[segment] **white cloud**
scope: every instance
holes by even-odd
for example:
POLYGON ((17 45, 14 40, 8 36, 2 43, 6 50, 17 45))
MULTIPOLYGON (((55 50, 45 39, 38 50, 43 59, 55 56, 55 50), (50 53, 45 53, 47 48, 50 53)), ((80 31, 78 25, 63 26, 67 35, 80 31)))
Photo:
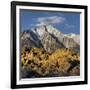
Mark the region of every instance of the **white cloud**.
POLYGON ((42 22, 40 23, 38 23, 34 26, 41 26, 46 24, 42 22))
POLYGON ((56 16, 53 16, 49 17, 39 17, 37 20, 39 24, 36 25, 42 25, 51 24, 62 23, 66 20, 65 19, 64 17, 56 16))
POLYGON ((33 24, 30 25, 31 27, 35 25, 33 24))
POLYGON ((65 24, 66 28, 74 28, 74 25, 69 24, 65 24))

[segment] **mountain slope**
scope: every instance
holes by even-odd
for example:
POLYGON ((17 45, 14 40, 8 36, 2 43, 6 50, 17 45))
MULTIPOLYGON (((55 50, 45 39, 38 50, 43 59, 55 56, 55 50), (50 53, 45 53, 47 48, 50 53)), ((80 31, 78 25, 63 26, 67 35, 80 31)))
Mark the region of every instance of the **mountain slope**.
POLYGON ((78 44, 80 45, 80 35, 76 35, 76 34, 71 33, 69 34, 65 34, 66 37, 71 38, 78 44))
POLYGON ((47 52, 51 53, 60 48, 64 48, 75 49, 79 49, 79 47, 80 47, 78 43, 79 43, 79 39, 77 43, 77 39, 80 37, 75 36, 72 38, 67 35, 66 35, 62 33, 58 30, 52 26, 50 25, 41 25, 43 26, 38 26, 34 28, 31 29, 33 30, 28 30, 21 33, 21 46, 23 47, 25 46, 30 48, 35 47, 41 48, 42 46, 47 52))
MULTIPOLYGON (((47 29, 49 33, 56 37, 60 43, 61 42, 66 48, 73 49, 73 48, 79 48, 80 46, 79 46, 79 43, 78 43, 80 40, 79 40, 79 37, 77 37, 77 35, 76 35, 72 38, 67 35, 66 35, 62 33, 60 31, 50 25, 47 26, 47 29), (78 38, 78 41, 77 41, 78 38), (76 37, 77 37, 77 38, 76 37)), ((71 35, 72 35, 72 34, 71 35)))

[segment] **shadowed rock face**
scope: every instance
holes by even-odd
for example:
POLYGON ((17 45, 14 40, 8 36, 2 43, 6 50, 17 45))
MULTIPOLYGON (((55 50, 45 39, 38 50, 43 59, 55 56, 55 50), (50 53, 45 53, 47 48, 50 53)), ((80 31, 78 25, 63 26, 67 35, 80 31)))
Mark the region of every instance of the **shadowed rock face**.
POLYGON ((62 48, 66 47, 64 48, 75 49, 79 49, 80 45, 79 47, 79 42, 80 42, 78 38, 80 37, 76 35, 77 36, 72 37, 72 38, 67 35, 65 35, 55 28, 53 26, 49 25, 45 26, 44 24, 44 26, 40 26, 36 27, 31 30, 24 31, 21 35, 21 45, 22 47, 25 46, 32 48, 33 47, 40 47, 38 48, 43 47, 47 52, 51 53, 58 49, 58 48, 62 48))

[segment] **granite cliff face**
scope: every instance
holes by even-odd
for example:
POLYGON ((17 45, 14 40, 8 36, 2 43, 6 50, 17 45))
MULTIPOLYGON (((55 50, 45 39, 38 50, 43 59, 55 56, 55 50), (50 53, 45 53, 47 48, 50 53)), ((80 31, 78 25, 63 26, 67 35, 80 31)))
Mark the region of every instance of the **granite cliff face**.
POLYGON ((80 43, 79 37, 80 36, 76 35, 72 37, 69 35, 64 34, 52 26, 50 25, 46 25, 46 26, 44 25, 42 26, 38 26, 32 29, 33 30, 28 30, 21 33, 21 43, 22 47, 25 46, 30 47, 28 48, 36 47, 40 47, 38 48, 42 47, 47 51, 51 53, 58 49, 58 48, 62 48, 75 49, 79 49, 79 43, 80 45, 79 41, 80 43))

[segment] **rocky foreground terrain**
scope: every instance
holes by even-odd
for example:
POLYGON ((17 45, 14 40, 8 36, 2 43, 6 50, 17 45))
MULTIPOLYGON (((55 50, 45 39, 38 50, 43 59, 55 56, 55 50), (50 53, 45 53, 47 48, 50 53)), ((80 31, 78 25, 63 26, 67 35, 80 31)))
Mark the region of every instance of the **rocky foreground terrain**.
POLYGON ((34 28, 30 30, 25 31, 21 33, 21 75, 20 73, 21 78, 27 78, 44 77, 53 77, 70 76, 79 76, 80 74, 80 40, 79 35, 71 34, 64 34, 62 33, 58 30, 52 26, 50 25, 46 26, 39 26, 34 28))

